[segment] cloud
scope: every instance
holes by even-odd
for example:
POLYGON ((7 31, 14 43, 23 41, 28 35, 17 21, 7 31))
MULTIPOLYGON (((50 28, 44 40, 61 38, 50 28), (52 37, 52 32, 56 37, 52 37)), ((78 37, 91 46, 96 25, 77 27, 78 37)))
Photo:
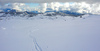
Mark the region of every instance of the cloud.
POLYGON ((82 2, 95 3, 100 3, 100 0, 0 0, 1 5, 2 4, 7 3, 16 3, 14 2, 23 3, 41 3, 54 2, 82 2))
POLYGON ((23 3, 8 3, 10 4, 5 4, 7 5, 2 6, 2 9, 8 8, 17 10, 22 11, 22 9, 21 8, 25 6, 28 7, 23 3))
POLYGON ((51 11, 55 10, 58 11, 63 10, 67 10, 71 12, 85 13, 83 14, 87 13, 98 14, 100 14, 100 4, 95 3, 97 4, 90 4, 83 2, 78 3, 76 2, 71 2, 73 3, 69 2, 64 3, 56 2, 52 2, 50 3, 42 3, 40 4, 36 7, 32 6, 34 7, 31 6, 31 7, 24 3, 10 3, 3 6, 2 7, 3 9, 7 8, 14 9, 20 11, 36 11, 40 12, 51 11))

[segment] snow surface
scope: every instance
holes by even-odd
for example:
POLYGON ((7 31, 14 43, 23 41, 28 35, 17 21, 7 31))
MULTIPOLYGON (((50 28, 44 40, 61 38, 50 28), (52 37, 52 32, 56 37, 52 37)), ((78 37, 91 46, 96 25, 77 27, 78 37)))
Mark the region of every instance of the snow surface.
POLYGON ((100 51, 100 16, 98 15, 86 15, 82 18, 76 17, 66 17, 60 18, 59 15, 57 19, 47 19, 49 18, 39 19, 42 17, 38 18, 30 18, 24 17, 26 18, 22 17, 14 17, 0 18, 0 51, 100 51))

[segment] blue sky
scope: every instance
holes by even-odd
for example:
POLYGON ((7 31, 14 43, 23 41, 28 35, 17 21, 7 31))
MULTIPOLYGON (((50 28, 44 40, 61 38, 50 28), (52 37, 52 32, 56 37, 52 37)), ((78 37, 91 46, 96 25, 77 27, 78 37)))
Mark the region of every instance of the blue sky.
MULTIPOLYGON (((39 3, 24 3, 27 5, 31 7, 35 7, 39 6, 39 3)), ((75 2, 70 2, 68 3, 73 4, 75 2)), ((65 4, 63 3, 61 2, 61 4, 65 4)))
POLYGON ((27 5, 31 7, 35 7, 39 6, 39 3, 24 3, 27 5))

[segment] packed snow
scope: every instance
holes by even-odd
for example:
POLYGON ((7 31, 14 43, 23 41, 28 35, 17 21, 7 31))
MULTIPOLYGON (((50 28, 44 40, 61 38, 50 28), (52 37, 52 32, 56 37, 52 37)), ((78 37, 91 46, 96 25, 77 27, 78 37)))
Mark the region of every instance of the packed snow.
POLYGON ((14 16, 10 17, 0 17, 0 51, 100 51, 100 15, 84 15, 82 18, 78 17, 64 16, 66 17, 57 16, 57 18, 47 16, 43 16, 39 15, 41 16, 32 17, 28 18, 30 17, 19 17, 15 16, 14 18, 14 16))

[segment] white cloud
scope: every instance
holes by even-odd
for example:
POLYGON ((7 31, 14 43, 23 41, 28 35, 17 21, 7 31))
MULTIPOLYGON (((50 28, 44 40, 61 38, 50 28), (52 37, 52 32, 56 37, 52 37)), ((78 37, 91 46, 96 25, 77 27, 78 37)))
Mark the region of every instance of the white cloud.
POLYGON ((23 3, 9 3, 11 4, 7 4, 2 8, 9 8, 21 11, 21 7, 25 6, 25 4, 23 3))
POLYGON ((44 12, 48 10, 47 8, 49 8, 49 9, 58 11, 61 10, 68 10, 72 12, 86 13, 100 14, 100 4, 95 3, 97 4, 89 4, 84 2, 76 3, 78 2, 69 3, 71 2, 62 3, 56 2, 53 2, 49 3, 42 3, 38 5, 40 6, 34 7, 30 7, 24 3, 13 3, 7 4, 1 7, 4 9, 4 8, 8 8, 15 9, 21 11, 33 11, 44 12))

